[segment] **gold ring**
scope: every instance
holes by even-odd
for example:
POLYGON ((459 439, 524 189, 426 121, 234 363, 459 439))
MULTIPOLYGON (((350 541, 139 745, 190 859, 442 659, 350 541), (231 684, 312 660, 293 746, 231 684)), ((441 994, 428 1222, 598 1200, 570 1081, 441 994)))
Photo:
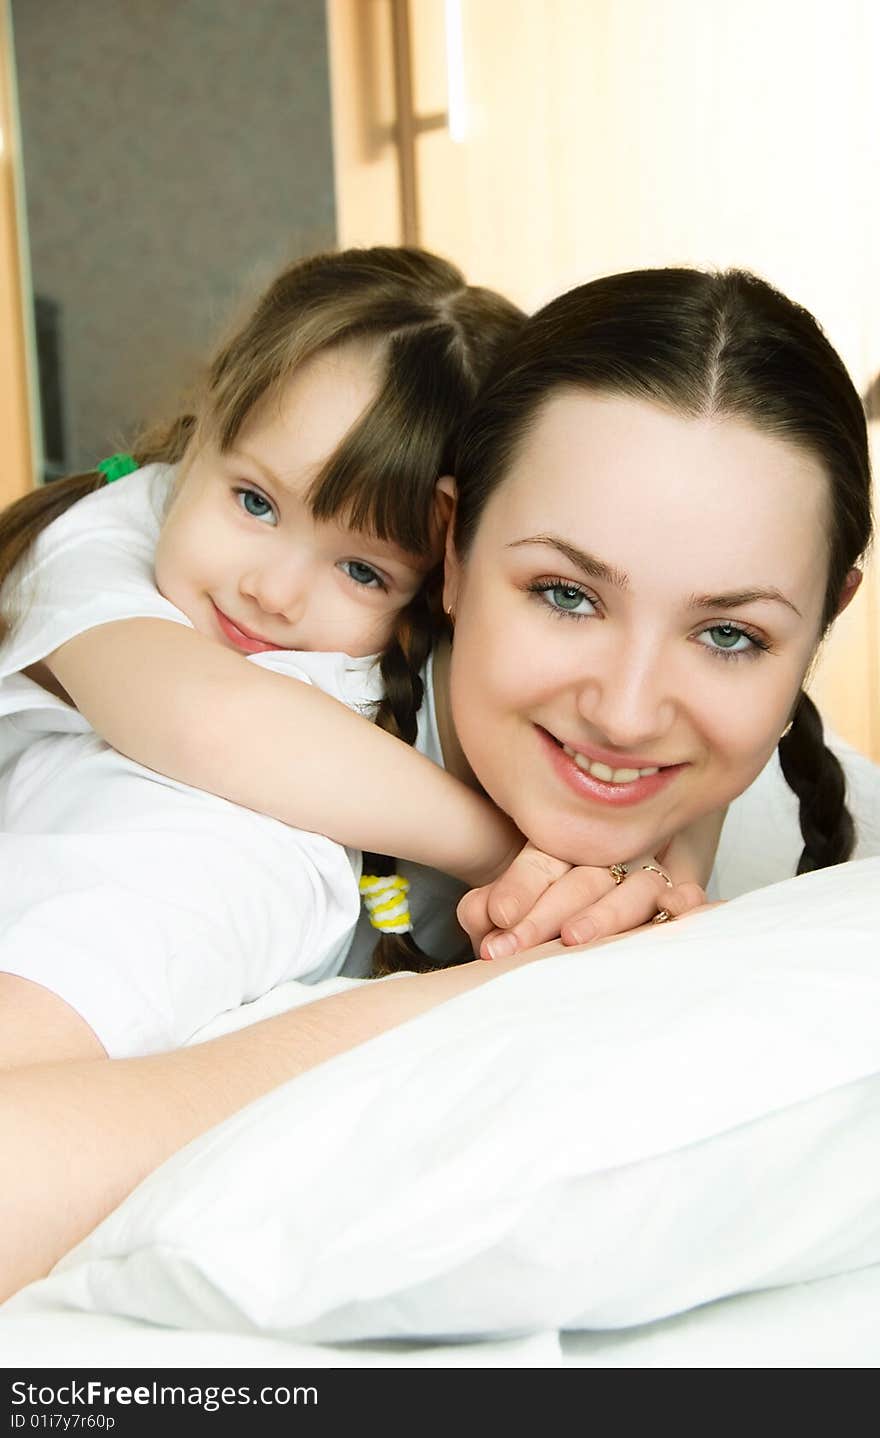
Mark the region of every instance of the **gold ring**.
POLYGON ((626 864, 620 863, 615 863, 607 868, 616 886, 620 885, 629 872, 626 864))
POLYGON ((674 887, 673 881, 665 871, 657 865, 652 863, 648 863, 641 866, 643 870, 657 873, 664 881, 668 887, 674 887))
POLYGON ((669 911, 664 908, 659 910, 655 916, 651 921, 652 924, 660 924, 673 921, 673 916, 669 911))

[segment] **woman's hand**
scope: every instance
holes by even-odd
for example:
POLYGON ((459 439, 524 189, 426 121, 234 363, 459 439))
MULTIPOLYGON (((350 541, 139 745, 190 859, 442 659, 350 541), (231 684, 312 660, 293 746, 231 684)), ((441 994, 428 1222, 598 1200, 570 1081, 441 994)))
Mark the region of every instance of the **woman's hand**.
POLYGON ((645 855, 627 864, 628 875, 618 884, 608 867, 572 866, 526 844, 507 869, 494 883, 469 891, 458 904, 457 914, 477 956, 487 959, 502 958, 559 937, 565 945, 580 945, 625 932, 651 921, 663 908, 673 919, 707 902, 703 886, 708 882, 725 812, 721 811, 696 821, 674 838, 657 856, 645 855), (672 879, 669 886, 659 868, 672 879))

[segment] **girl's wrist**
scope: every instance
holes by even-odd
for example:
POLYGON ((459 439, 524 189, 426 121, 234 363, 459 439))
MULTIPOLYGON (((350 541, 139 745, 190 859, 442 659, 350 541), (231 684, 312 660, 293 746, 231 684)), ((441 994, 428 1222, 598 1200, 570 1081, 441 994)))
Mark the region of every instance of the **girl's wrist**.
POLYGON ((491 883, 506 871, 522 848, 525 840, 511 819, 489 801, 480 799, 481 813, 471 831, 469 854, 464 855, 462 864, 456 876, 471 888, 478 888, 491 883))

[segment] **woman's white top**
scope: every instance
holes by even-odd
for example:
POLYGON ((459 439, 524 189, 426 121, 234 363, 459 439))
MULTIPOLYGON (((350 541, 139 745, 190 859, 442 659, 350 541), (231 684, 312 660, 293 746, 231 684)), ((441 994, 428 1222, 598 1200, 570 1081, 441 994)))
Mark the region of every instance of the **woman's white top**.
MULTIPOLYGON (((358 926, 361 854, 151 771, 111 749, 78 713, 21 673, 79 633, 116 620, 150 617, 193 626, 155 587, 153 560, 174 470, 153 464, 84 498, 44 531, 2 598, 14 628, 0 649, 0 969, 33 980, 58 994, 88 1021, 113 1057, 177 1046, 213 1018, 292 978, 311 983, 343 973, 365 975, 376 935, 367 925, 358 926)), ((317 687, 368 716, 382 691, 376 662, 342 655, 273 651, 246 660, 317 687)), ((443 876, 402 864, 413 881, 411 900, 419 939, 430 953, 449 958, 462 947, 452 912, 460 887, 443 876), (427 931, 418 925, 419 910, 433 914, 427 931)), ((442 764, 428 666, 417 748, 442 764)), ((333 755, 315 754, 334 785, 333 755)), ((259 747, 258 734, 241 738, 259 747)))

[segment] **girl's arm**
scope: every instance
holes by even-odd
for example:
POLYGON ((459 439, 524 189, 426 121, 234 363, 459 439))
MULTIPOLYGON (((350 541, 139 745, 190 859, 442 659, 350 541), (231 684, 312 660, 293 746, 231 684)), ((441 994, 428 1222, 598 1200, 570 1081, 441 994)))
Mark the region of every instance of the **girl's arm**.
POLYGON ((500 964, 470 963, 450 969, 369 984, 302 1006, 247 1028, 192 1047, 146 1058, 39 1064, 0 1073, 0 1152, 10 1157, 0 1190, 0 1300, 41 1275, 101 1221, 148 1174, 179 1148, 281 1083, 541 954, 534 952, 500 964))
POLYGON ((77 635, 46 657, 46 666, 96 732, 120 752, 155 771, 300 828, 321 833, 346 846, 405 858, 449 873, 471 885, 486 883, 504 870, 523 843, 514 826, 490 802, 425 757, 315 687, 260 668, 187 627, 156 619, 118 620, 77 635))

